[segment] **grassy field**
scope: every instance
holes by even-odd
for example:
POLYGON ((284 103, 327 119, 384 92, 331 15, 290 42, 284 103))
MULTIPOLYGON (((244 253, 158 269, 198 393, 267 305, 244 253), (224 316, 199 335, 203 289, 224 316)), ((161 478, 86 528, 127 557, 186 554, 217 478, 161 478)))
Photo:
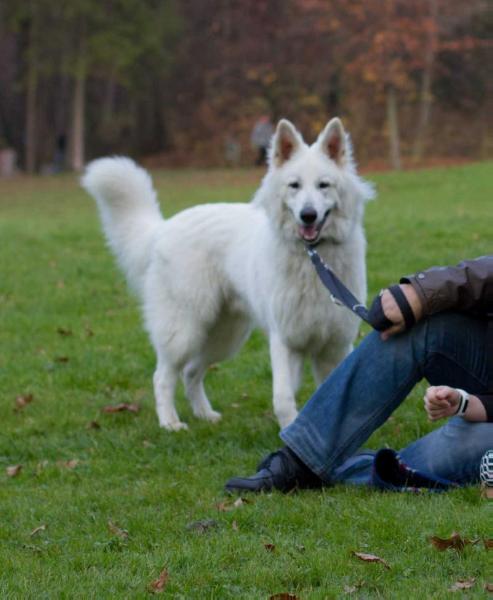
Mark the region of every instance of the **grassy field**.
MULTIPOLYGON (((459 579, 476 578, 473 588, 459 594, 471 598, 486 598, 485 583, 493 580, 491 557, 480 542, 461 551, 438 552, 429 542, 429 535, 448 536, 455 531, 468 538, 492 538, 493 513, 476 486, 442 495, 388 494, 342 487, 291 494, 263 495, 235 508, 221 489, 229 476, 252 472, 259 458, 279 445, 270 396, 270 370, 265 338, 256 332, 236 358, 211 370, 206 383, 213 406, 224 414, 221 424, 213 425, 194 419, 180 389, 177 410, 191 430, 173 434, 158 429, 152 393, 153 352, 142 329, 138 309, 104 245, 94 206, 70 175, 53 178, 0 181, 0 401, 2 428, 0 435, 0 598, 146 598, 151 584, 165 568, 169 576, 163 596, 183 599, 260 598, 287 591, 302 599, 341 598, 449 598, 448 589, 459 579), (140 413, 104 414, 101 408, 121 402, 139 403, 140 413), (388 562, 390 567, 357 560, 351 551, 374 553, 388 562), (17 396, 33 394, 32 402, 15 411, 17 396), (201 520, 214 520, 206 532, 189 525, 201 520), (18 476, 8 477, 6 467, 23 465, 18 476)), ((380 197, 367 208, 368 272, 371 293, 403 275, 436 263, 444 264, 492 252, 492 163, 452 168, 374 176, 380 197)), ((155 179, 166 216, 201 201, 248 200, 262 176, 258 171, 156 172, 155 179)), ((423 412, 421 385, 367 445, 399 447, 432 429, 423 412)), ((308 372, 299 399, 304 403, 314 388, 308 372)))

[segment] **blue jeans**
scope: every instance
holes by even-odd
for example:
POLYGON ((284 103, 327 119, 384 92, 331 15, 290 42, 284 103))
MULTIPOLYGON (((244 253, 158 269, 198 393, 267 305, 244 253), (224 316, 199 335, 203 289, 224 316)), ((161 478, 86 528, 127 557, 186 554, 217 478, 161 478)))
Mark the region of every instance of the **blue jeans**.
MULTIPOLYGON (((301 459, 308 466, 326 482, 370 483, 374 455, 371 451, 355 454, 361 446, 403 401, 417 383, 425 377, 431 385, 446 385, 463 388, 471 393, 486 393, 493 380, 492 358, 487 353, 487 325, 485 321, 457 313, 441 313, 420 322, 409 331, 393 337, 384 342, 377 332, 370 333, 352 353, 338 366, 318 389, 302 410, 295 421, 281 432, 280 437, 301 459)), ((493 423, 476 423, 468 422, 459 417, 453 417, 442 426, 398 452, 400 457, 407 465, 431 477, 449 480, 461 485, 478 481, 480 459, 487 450, 493 448, 493 423)))

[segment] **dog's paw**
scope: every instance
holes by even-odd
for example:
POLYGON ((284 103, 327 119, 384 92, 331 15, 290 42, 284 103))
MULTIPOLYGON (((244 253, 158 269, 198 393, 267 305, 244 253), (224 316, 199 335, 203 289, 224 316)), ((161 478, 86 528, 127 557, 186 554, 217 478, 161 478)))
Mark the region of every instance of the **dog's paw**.
POLYGON ((276 415, 280 428, 283 429, 291 424, 296 418, 298 414, 299 413, 295 410, 291 410, 293 411, 287 411, 276 415))
POLYGON ((219 412, 211 409, 207 411, 202 411, 195 414, 196 417, 203 419, 212 423, 216 423, 221 420, 222 416, 219 412))
POLYGON ((179 421, 175 421, 171 422, 161 422, 160 425, 163 428, 169 431, 174 431, 174 432, 182 430, 188 430, 188 426, 186 423, 179 421))

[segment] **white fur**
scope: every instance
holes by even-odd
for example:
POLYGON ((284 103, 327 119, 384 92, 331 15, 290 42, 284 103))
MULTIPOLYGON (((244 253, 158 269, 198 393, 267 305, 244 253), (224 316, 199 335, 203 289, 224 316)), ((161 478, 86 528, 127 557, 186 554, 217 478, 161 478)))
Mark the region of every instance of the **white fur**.
POLYGON ((317 276, 300 240, 301 210, 308 205, 317 211, 316 227, 321 224, 317 251, 360 300, 366 299, 365 240, 362 224, 364 201, 373 195, 372 187, 357 176, 350 154, 349 141, 338 119, 333 119, 312 146, 307 146, 289 121, 280 121, 273 140, 268 171, 252 202, 244 204, 212 204, 195 206, 165 221, 161 215, 149 175, 128 158, 103 158, 90 163, 81 184, 96 199, 109 245, 130 282, 142 299, 145 323, 157 355, 154 388, 160 425, 172 431, 188 427, 179 418, 174 406, 175 387, 180 373, 195 416, 216 422, 221 415, 213 410, 204 391, 203 379, 208 366, 235 353, 256 325, 268 334, 272 366, 274 411, 282 428, 297 416, 295 396, 300 380, 304 355, 311 359, 316 380, 320 383, 350 350, 358 329, 358 320, 346 309, 333 304, 317 276), (323 217, 329 208, 331 212, 324 222, 323 217), (299 182, 298 189, 292 188, 295 180, 299 182), (321 180, 328 184, 321 189, 321 180))

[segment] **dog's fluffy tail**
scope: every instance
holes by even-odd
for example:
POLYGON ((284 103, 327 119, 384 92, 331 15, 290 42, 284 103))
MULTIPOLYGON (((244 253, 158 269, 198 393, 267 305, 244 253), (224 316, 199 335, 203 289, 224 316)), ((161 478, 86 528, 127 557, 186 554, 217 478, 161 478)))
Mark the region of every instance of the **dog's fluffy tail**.
POLYGON ((149 174, 130 159, 122 157, 109 157, 95 160, 88 165, 81 181, 82 186, 96 199, 104 231, 109 245, 132 288, 140 292, 151 255, 153 243, 164 221, 159 208, 155 191, 149 174))

